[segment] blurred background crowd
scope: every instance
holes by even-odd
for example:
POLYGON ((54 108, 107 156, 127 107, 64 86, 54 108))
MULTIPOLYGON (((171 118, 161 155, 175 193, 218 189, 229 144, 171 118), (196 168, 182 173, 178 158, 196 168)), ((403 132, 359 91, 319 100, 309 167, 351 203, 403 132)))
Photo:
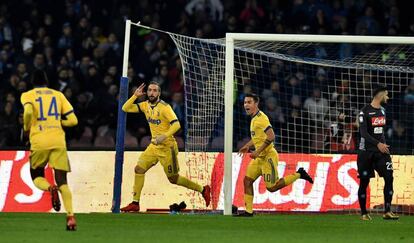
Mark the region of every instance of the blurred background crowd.
MULTIPOLYGON (((43 0, 25 0, 19 1, 3 0, 0 4, 0 149, 25 145, 22 129, 22 108, 19 101, 21 93, 31 89, 30 74, 34 69, 42 69, 48 74, 50 87, 62 91, 74 107, 80 125, 66 130, 68 146, 72 148, 114 148, 117 117, 117 100, 122 64, 125 19, 140 20, 142 24, 180 34, 202 38, 223 38, 226 32, 335 34, 364 35, 414 35, 414 19, 408 1, 386 0, 296 0, 291 1, 275 0, 175 0, 167 1, 153 0, 127 1, 67 0, 61 1, 43 0)), ((145 29, 132 29, 129 72, 130 94, 140 82, 158 81, 163 91, 163 99, 171 104, 183 127, 185 126, 184 91, 181 62, 175 46, 168 37, 145 29)), ((317 87, 303 89, 300 95, 293 93, 288 97, 277 93, 283 93, 303 80, 303 73, 279 78, 285 82, 269 82, 266 91, 261 92, 263 108, 269 114, 276 127, 298 117, 302 111, 330 106, 317 87)), ((126 145, 130 148, 143 148, 150 142, 148 126, 140 114, 128 115, 126 145)), ((412 136, 407 130, 414 125, 396 120, 390 123, 387 135, 390 142, 402 148, 401 153, 409 153, 413 146, 412 136)), ((409 85, 401 88, 402 104, 413 115, 414 97, 414 80, 409 85)), ((182 131, 177 135, 180 148, 185 145, 182 131)), ((322 68, 313 75, 325 76, 322 68)), ((351 150, 356 147, 352 145, 338 150, 351 150)), ((313 119, 331 119, 324 117, 313 117, 313 119)), ((340 87, 347 87, 346 81, 340 87)), ((295 131, 293 127, 287 130, 295 131)))

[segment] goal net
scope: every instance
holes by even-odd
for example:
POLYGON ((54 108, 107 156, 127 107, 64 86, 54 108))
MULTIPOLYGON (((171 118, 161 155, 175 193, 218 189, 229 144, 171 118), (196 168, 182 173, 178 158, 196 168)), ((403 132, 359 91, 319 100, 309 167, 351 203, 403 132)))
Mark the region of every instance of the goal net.
MULTIPOLYGON (((280 179, 302 167, 315 179, 313 185, 300 180, 285 188, 273 193, 267 191, 262 178, 254 183, 254 211, 313 211, 317 212, 340 211, 357 211, 359 207, 357 195, 358 187, 356 156, 359 140, 357 116, 361 108, 370 102, 373 88, 378 85, 387 86, 391 100, 386 105, 386 141, 391 147, 394 170, 394 207, 413 213, 414 195, 410 180, 414 177, 414 165, 409 161, 414 153, 414 90, 413 39, 405 37, 329 36, 252 34, 228 34, 224 39, 199 39, 161 31, 169 35, 177 47, 183 69, 185 108, 185 168, 179 172, 198 183, 212 185, 212 204, 209 209, 224 210, 224 214, 231 214, 232 204, 240 209, 244 208, 243 196, 244 192, 243 179, 250 160, 249 153, 241 156, 236 153, 250 138, 250 118, 246 115, 243 105, 244 96, 248 93, 256 93, 260 98, 259 108, 268 116, 276 135, 275 146, 279 154, 277 173, 280 179)), ((114 212, 119 212, 122 172, 125 123, 125 114, 120 111, 118 115, 117 146, 114 186, 114 212)), ((381 210, 383 202, 383 181, 377 177, 370 184, 367 201, 371 209, 381 210)), ((120 90, 120 108, 126 99, 128 88, 127 70, 129 49, 125 48, 123 72, 120 90)), ((199 194, 187 190, 185 197, 187 205, 193 209, 204 209, 204 203, 199 194)), ((128 20, 126 26, 125 47, 129 46, 130 25, 137 25, 150 33, 158 30, 132 23, 128 20)))
MULTIPOLYGON (((386 105, 387 121, 386 137, 393 155, 413 154, 413 98, 414 78, 413 46, 395 43, 363 43, 359 44, 310 42, 312 35, 305 41, 277 41, 277 34, 273 40, 259 41, 252 34, 248 40, 234 40, 233 54, 228 60, 232 69, 231 84, 226 86, 226 39, 198 39, 169 33, 177 47, 182 62, 185 82, 186 126, 186 157, 190 170, 187 176, 200 178, 201 173, 206 181, 211 181, 213 192, 213 209, 226 209, 228 215, 230 203, 243 209, 243 179, 247 165, 250 160, 249 156, 238 156, 234 153, 227 169, 231 171, 231 186, 222 181, 226 163, 220 153, 212 164, 211 152, 225 152, 225 120, 232 116, 228 123, 232 129, 231 152, 237 152, 250 138, 250 119, 244 111, 243 104, 244 94, 255 93, 260 96, 260 109, 268 115, 276 135, 275 143, 280 159, 278 169, 279 177, 292 173, 303 166, 315 179, 313 186, 300 181, 275 193, 268 193, 261 178, 254 185, 254 209, 268 211, 332 211, 355 210, 359 209, 357 197, 358 184, 355 153, 359 142, 357 116, 360 109, 371 101, 373 88, 379 84, 389 88, 390 102, 386 105), (230 107, 225 107, 225 91, 229 86, 233 89, 230 107), (225 195, 229 196, 225 207, 225 195)), ((403 188, 405 181, 403 173, 397 173, 394 204, 406 205, 412 202, 412 193, 403 188)), ((382 208, 382 180, 375 179, 370 186, 371 197, 369 201, 371 208, 382 208)), ((394 156, 394 171, 403 170, 408 161, 394 156)))

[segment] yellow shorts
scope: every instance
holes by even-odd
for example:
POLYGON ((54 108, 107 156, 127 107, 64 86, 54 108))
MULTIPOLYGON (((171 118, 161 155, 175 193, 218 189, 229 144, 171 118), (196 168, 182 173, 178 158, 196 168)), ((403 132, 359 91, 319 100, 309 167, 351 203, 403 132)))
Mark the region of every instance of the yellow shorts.
POLYGON ((278 163, 278 154, 276 150, 272 148, 265 156, 257 158, 250 162, 247 168, 246 175, 248 177, 254 180, 255 180, 261 175, 262 175, 265 182, 267 188, 270 188, 274 186, 278 180, 278 173, 277 169, 278 163))
POLYGON ((51 168, 68 172, 72 171, 71 170, 66 148, 54 148, 56 149, 42 150, 37 150, 31 151, 30 158, 30 164, 32 169, 35 169, 39 167, 45 167, 48 163, 51 168))
POLYGON ((147 148, 141 155, 137 163, 137 165, 146 171, 159 162, 160 162, 164 169, 165 174, 169 177, 179 174, 179 166, 177 157, 178 153, 178 148, 177 143, 173 143, 175 144, 169 146, 161 145, 156 145, 150 144, 147 148))

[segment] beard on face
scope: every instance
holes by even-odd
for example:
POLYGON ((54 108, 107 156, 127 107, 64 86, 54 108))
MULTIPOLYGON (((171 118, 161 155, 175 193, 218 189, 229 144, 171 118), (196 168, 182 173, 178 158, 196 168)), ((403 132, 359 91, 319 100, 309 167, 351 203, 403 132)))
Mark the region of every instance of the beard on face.
POLYGON ((154 103, 158 100, 159 96, 149 96, 148 98, 150 102, 150 103, 154 103))

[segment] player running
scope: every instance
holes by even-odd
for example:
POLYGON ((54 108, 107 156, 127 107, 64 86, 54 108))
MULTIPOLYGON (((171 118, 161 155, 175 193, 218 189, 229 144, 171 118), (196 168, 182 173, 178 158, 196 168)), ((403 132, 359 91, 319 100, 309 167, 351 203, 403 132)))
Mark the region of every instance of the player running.
POLYGON ((245 212, 235 216, 249 217, 253 216, 253 183, 258 177, 262 176, 266 185, 267 191, 274 192, 283 188, 291 184, 298 179, 303 179, 313 184, 313 180, 303 168, 299 168, 296 173, 279 179, 277 170, 278 160, 278 154, 273 144, 275 137, 273 129, 266 114, 259 110, 259 97, 254 94, 247 94, 244 99, 244 107, 248 115, 252 117, 250 125, 251 140, 247 143, 239 150, 239 154, 243 154, 249 151, 250 147, 254 146, 256 150, 249 155, 253 160, 249 163, 244 180, 244 190, 245 212))
POLYGON ((67 214, 66 226, 68 231, 76 230, 76 222, 72 206, 72 195, 67 183, 67 173, 71 170, 67 154, 65 138, 65 133, 61 126, 71 127, 77 125, 78 121, 72 106, 61 92, 48 88, 47 89, 48 81, 45 71, 35 70, 32 76, 33 89, 22 94, 21 97, 21 102, 24 107, 24 112, 23 116, 24 122, 24 131, 29 132, 30 134, 31 153, 30 158, 30 172, 35 186, 40 189, 51 193, 52 205, 55 210, 59 211, 61 206, 58 192, 60 191, 67 214), (55 179, 57 186, 53 186, 45 179, 44 170, 47 163, 54 171, 55 179))
POLYGON ((381 106, 386 103, 389 99, 386 87, 379 87, 373 91, 373 98, 371 103, 363 107, 359 114, 359 129, 361 137, 357 161, 358 171, 360 182, 358 193, 358 198, 361 210, 361 220, 372 220, 366 209, 366 190, 369 184, 370 178, 375 177, 374 169, 383 178, 385 183, 383 191, 384 195, 384 212, 383 219, 397 220, 400 217, 391 212, 391 204, 393 193, 393 173, 392 160, 390 155, 389 146, 385 142, 385 137, 384 133, 386 122, 385 109, 381 106))
POLYGON ((161 89, 158 83, 151 82, 148 87, 147 94, 148 100, 135 104, 136 99, 145 96, 144 90, 145 84, 141 84, 136 90, 132 96, 122 107, 123 111, 135 113, 143 112, 145 115, 150 127, 152 138, 151 143, 141 155, 135 167, 135 177, 133 189, 133 201, 125 207, 120 210, 124 212, 139 212, 140 208, 139 204, 141 192, 144 184, 145 173, 153 166, 160 162, 168 179, 172 184, 176 184, 201 193, 205 201, 207 208, 210 203, 210 186, 202 186, 180 175, 179 174, 179 165, 177 160, 178 148, 176 141, 173 135, 180 129, 180 125, 176 115, 170 105, 160 99, 161 89))

